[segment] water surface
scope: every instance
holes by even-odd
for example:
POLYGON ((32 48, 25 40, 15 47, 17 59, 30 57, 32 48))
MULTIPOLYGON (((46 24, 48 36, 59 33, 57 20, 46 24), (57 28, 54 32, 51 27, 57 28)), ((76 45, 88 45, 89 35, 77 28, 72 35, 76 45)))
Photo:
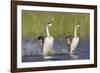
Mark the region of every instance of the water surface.
MULTIPOLYGON (((69 49, 65 40, 63 39, 55 39, 54 42, 54 46, 53 47, 54 53, 51 57, 51 58, 47 60, 49 60, 55 61, 66 60, 78 60, 89 59, 90 57, 90 45, 89 40, 83 40, 85 41, 81 40, 80 41, 78 47, 76 48, 74 52, 77 57, 73 57, 69 56, 69 50, 68 52, 69 49)), ((40 46, 40 42, 39 41, 35 39, 31 40, 32 41, 27 40, 23 39, 25 40, 22 40, 22 62, 33 62, 48 61, 45 59, 43 58, 42 51, 42 47, 40 46)))

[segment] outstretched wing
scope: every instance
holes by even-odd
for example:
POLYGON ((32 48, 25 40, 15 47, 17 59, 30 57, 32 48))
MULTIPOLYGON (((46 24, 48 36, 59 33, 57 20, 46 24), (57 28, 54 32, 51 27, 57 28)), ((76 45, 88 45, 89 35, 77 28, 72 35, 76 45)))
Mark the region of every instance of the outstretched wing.
POLYGON ((70 46, 72 42, 72 40, 74 36, 72 35, 68 35, 70 36, 66 36, 65 38, 69 47, 70 47, 70 46))

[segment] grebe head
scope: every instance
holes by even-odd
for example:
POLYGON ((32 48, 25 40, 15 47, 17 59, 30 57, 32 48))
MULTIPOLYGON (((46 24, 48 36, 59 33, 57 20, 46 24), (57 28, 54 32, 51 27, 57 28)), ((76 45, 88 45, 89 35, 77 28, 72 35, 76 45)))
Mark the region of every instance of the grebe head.
POLYGON ((76 25, 76 27, 80 27, 80 25, 76 25))
POLYGON ((47 26, 51 26, 50 27, 52 26, 52 22, 49 22, 47 26))

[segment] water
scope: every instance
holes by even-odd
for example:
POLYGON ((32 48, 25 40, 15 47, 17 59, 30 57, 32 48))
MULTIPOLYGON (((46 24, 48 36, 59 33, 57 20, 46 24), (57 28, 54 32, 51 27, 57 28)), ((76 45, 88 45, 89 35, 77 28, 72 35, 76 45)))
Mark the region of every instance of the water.
POLYGON ((40 46, 40 42, 38 40, 34 39, 30 41, 26 41, 25 39, 23 40, 22 41, 22 62, 37 62, 50 60, 54 61, 67 60, 76 60, 89 59, 90 57, 90 45, 89 40, 84 40, 86 41, 80 40, 80 41, 78 46, 75 50, 74 52, 76 56, 75 57, 73 56, 69 56, 68 52, 69 54, 68 47, 65 40, 63 39, 55 39, 54 42, 54 46, 53 47, 54 53, 50 59, 44 59, 42 55, 42 47, 40 46))

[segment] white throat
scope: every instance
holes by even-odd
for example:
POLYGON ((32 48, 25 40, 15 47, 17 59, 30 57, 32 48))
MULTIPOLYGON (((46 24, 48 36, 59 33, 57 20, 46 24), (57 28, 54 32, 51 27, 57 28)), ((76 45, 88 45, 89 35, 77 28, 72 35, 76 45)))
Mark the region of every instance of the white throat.
POLYGON ((48 27, 48 24, 46 27, 46 31, 48 38, 50 35, 48 27))
POLYGON ((76 27, 75 25, 74 36, 77 37, 77 29, 79 26, 78 24, 76 27))
POLYGON ((77 28, 75 26, 74 35, 75 36, 77 36, 77 28))

